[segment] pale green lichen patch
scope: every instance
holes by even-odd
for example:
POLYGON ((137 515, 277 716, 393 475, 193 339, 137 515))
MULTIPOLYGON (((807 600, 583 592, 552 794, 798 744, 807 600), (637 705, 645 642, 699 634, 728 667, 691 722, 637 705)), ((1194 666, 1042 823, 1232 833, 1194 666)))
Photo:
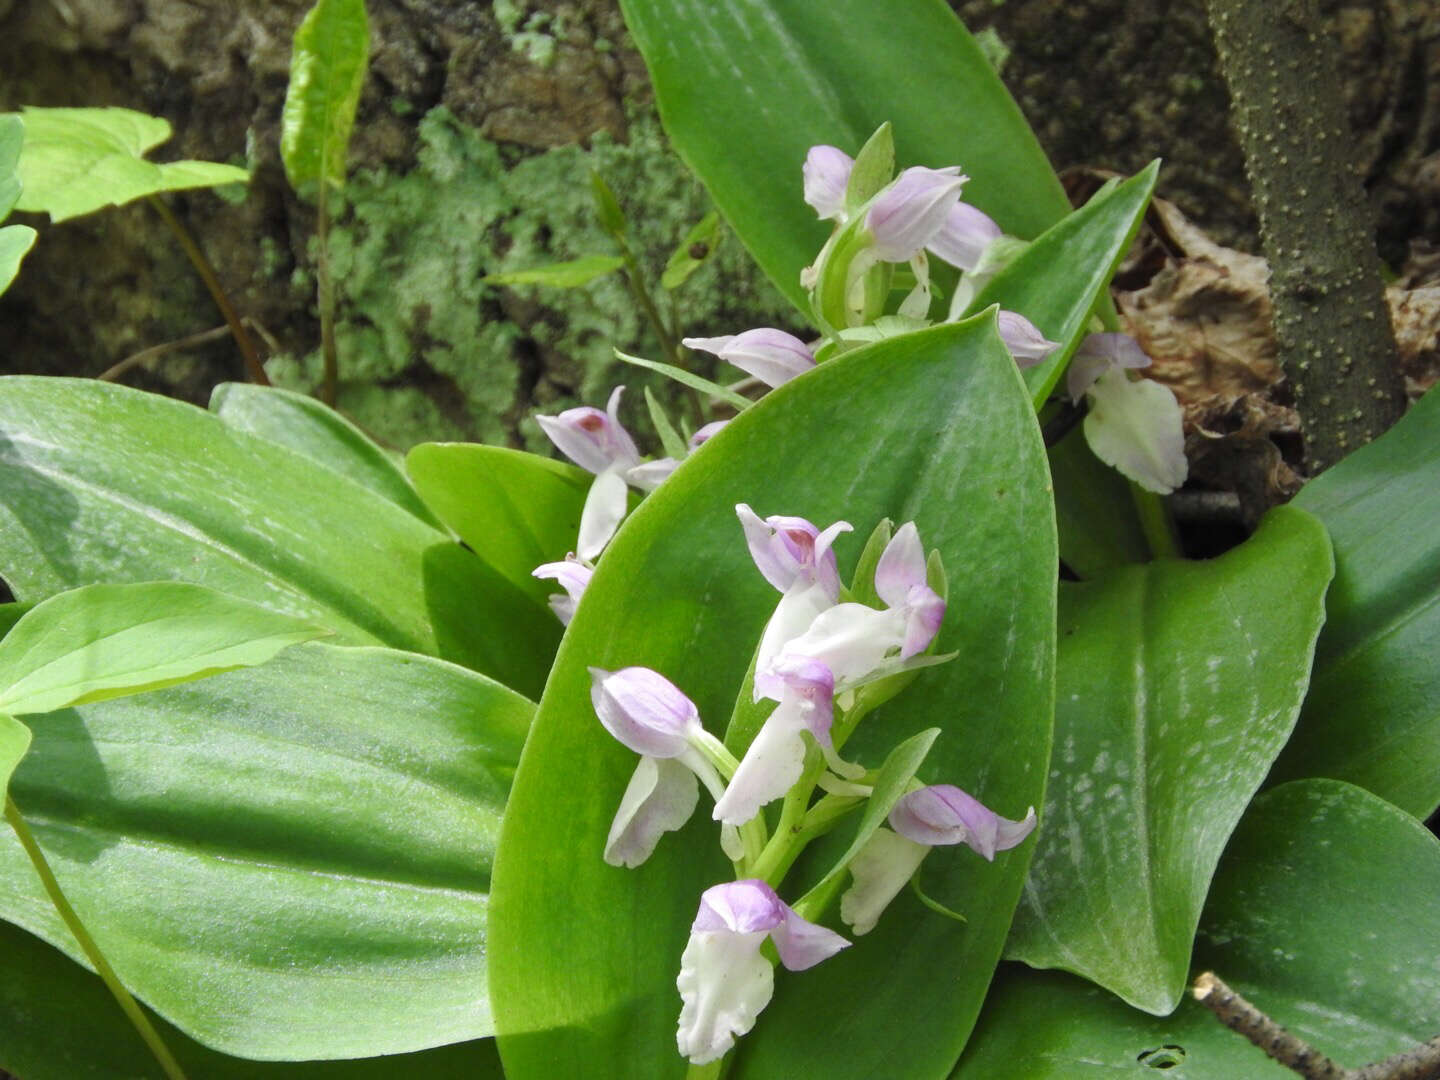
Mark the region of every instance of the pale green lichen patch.
MULTIPOLYGON (((406 175, 358 172, 346 185, 348 207, 331 233, 331 255, 341 300, 337 330, 341 370, 340 407, 376 436, 401 448, 426 439, 471 439, 543 450, 548 446, 528 414, 536 409, 551 412, 579 403, 602 404, 613 382, 631 386, 624 415, 643 429, 642 385, 658 386, 657 377, 616 363, 613 348, 659 359, 658 346, 617 274, 573 290, 501 289, 481 282, 484 275, 616 250, 594 220, 588 173, 597 169, 619 194, 632 224, 632 240, 655 282, 673 246, 710 207, 702 191, 665 146, 653 113, 631 117, 628 144, 598 133, 587 148, 568 146, 515 160, 513 150, 488 141, 440 107, 421 120, 418 165, 406 175)), ((731 235, 681 292, 684 334, 713 335, 765 324, 794 325, 794 315, 731 235)), ((268 367, 281 385, 310 390, 318 381, 318 355, 301 360, 277 356, 268 367)))

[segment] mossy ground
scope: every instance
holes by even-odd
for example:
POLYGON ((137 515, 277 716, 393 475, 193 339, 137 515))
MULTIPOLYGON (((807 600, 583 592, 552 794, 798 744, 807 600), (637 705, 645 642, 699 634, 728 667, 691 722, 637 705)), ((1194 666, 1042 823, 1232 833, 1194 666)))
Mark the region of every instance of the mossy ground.
MULTIPOLYGON (((418 164, 404 176, 382 171, 360 172, 346 185, 347 208, 330 238, 332 265, 342 298, 337 329, 341 368, 339 406, 375 435, 398 446, 425 439, 471 439, 543 450, 546 441, 526 416, 533 405, 548 413, 579 403, 602 404, 615 382, 630 386, 626 417, 642 418, 641 386, 663 387, 664 380, 615 361, 615 348, 659 359, 659 346, 617 273, 578 289, 501 288, 483 282, 485 275, 616 250, 596 221, 590 193, 589 171, 597 170, 616 191, 631 223, 631 242, 656 283, 666 258, 692 224, 709 210, 708 198, 666 147, 654 115, 631 116, 627 144, 598 133, 588 145, 557 148, 516 161, 439 106, 420 120, 418 164)), ((677 294, 683 333, 711 335, 794 321, 790 308, 731 236, 677 294)), ((280 384, 307 390, 319 381, 319 355, 281 356, 269 361, 270 375, 280 384)), ((313 297, 313 283, 307 273, 296 279, 297 296, 313 297)))

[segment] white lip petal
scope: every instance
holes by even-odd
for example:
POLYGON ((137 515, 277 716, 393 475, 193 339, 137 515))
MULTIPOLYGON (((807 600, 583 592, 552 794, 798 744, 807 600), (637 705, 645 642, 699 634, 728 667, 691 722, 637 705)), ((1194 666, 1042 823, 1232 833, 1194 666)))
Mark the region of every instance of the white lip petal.
POLYGON ((698 800, 698 781, 689 768, 676 759, 659 759, 641 756, 611 826, 604 851, 604 860, 612 866, 634 868, 645 862, 652 854, 661 836, 684 825, 692 815, 698 800))
POLYGON ((1188 472, 1180 407, 1170 389, 1150 379, 1130 380, 1122 369, 1113 369, 1100 376, 1089 389, 1089 410, 1083 424, 1085 437, 1096 456, 1145 489, 1158 494, 1169 494, 1184 483, 1188 472))

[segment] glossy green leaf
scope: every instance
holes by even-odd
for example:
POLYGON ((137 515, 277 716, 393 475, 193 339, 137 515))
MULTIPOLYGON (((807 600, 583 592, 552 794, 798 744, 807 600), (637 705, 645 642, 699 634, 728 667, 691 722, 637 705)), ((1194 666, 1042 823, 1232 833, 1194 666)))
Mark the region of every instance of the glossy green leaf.
POLYGON ((1209 563, 1160 560, 1061 588, 1054 757, 1038 845, 1006 955, 1034 966, 1065 968, 1091 979, 1138 1008, 1160 1015, 1172 1011, 1183 989, 1193 937, 1216 864, 1230 834, 1292 729, 1304 694, 1333 563, 1325 531, 1314 518, 1292 508, 1274 510, 1246 544, 1209 563))
MULTIPOLYGON (((693 698, 713 731, 728 718, 764 624, 779 598, 752 564, 733 507, 747 501, 759 514, 799 514, 822 526, 844 518, 859 530, 836 544, 844 578, 877 520, 916 521, 924 544, 944 556, 952 600, 938 647, 961 650, 959 660, 922 673, 904 695, 867 718, 844 748, 847 756, 876 764, 902 740, 934 726, 942 731, 925 764, 928 778, 953 782, 1002 809, 1039 802, 1048 754, 1055 563, 1054 528, 1043 449, 1024 386, 987 317, 898 337, 839 357, 769 393, 700 448, 630 517, 608 548, 565 639, 522 761, 504 825, 492 909, 492 986, 507 1073, 513 1080, 570 1075, 632 1079, 684 1076, 685 1064, 675 1053, 678 960, 702 889, 732 876, 705 808, 637 871, 615 870, 600 858, 608 828, 636 759, 606 735, 590 708, 588 668, 645 664, 662 672, 693 698)), ((899 897, 875 931, 810 973, 780 975, 775 998, 748 1037, 730 1077, 940 1077, 949 1069, 968 1033, 1010 920, 1028 848, 992 863, 955 857, 934 860, 934 893, 971 919, 964 927, 927 911, 910 895, 899 897)), ((823 848, 797 869, 803 884, 830 868, 823 848)))
MULTIPOLYGON (((10 789, 72 902, 127 986, 159 1013, 200 1041, 225 1052, 269 1059, 345 1058, 402 1052, 490 1035, 485 930, 489 871, 507 788, 534 706, 494 682, 444 662, 391 650, 304 644, 266 665, 156 692, 50 714, 35 724, 35 742, 10 789)), ((12 834, 0 839, 0 915, 79 958, 12 834)))
POLYGON ((723 229, 718 214, 712 211, 688 231, 668 260, 661 278, 661 287, 670 290, 678 288, 711 257, 723 237, 723 229))
POLYGON ((208 408, 233 428, 264 437, 343 475, 409 511, 426 524, 444 529, 411 485, 395 455, 380 446, 344 416, 311 396, 284 389, 241 383, 224 383, 214 388, 208 408))
MULTIPOLYGON (((0 983, 0 1067, 28 1080, 134 1080, 161 1076, 154 1060, 98 978, 21 929, 0 922, 0 955, 5 956, 5 977, 0 983)), ((393 1080, 397 1077, 423 1077, 427 1080, 501 1080, 500 1062, 492 1039, 478 1040, 418 1052, 357 1060, 306 1062, 261 1062, 228 1056, 200 1045, 152 1014, 149 1018, 190 1078, 208 1080, 393 1080)))
MULTIPOLYGON (((1262 795, 1242 820, 1220 865, 1197 941, 1194 971, 1213 970, 1267 1014, 1329 1056, 1354 1069, 1433 1038, 1440 1009, 1440 977, 1432 960, 1440 926, 1440 843, 1411 817, 1362 790, 1337 781, 1317 780, 1286 784, 1262 795)), ((1284 1080, 1295 1076, 1224 1026, 1187 994, 1176 1013, 1162 1020, 1136 1012, 1099 989, 1068 976, 1013 967, 1003 970, 956 1076, 960 1080, 1065 1080, 1148 1074, 1147 1065, 1179 1080, 1284 1080)))
POLYGON ((297 190, 313 185, 343 186, 346 174, 346 155, 369 59, 369 27, 363 0, 318 0, 299 26, 294 38, 289 83, 281 120, 281 156, 291 186, 297 190))
POLYGON ((144 160, 143 154, 171 138, 171 128, 167 120, 122 108, 24 108, 23 115, 25 138, 18 169, 23 190, 15 206, 22 211, 47 213, 57 222, 167 191, 249 182, 246 170, 230 165, 189 160, 159 164, 144 160))
POLYGON ((21 193, 22 187, 18 174, 18 164, 24 140, 24 128, 22 119, 16 114, 0 114, 0 221, 7 216, 21 193))
POLYGON ((1027 316, 1047 338, 1063 346, 1042 363, 1026 369, 1024 375, 1037 409, 1048 399, 1075 348, 1084 337, 1095 306, 1107 296, 1108 285, 1138 231, 1158 177, 1158 160, 1132 178, 1098 192, 1088 203, 1047 230, 992 279, 970 305, 970 311, 978 311, 992 303, 1027 316))
POLYGON ((1425 396, 1395 428, 1308 483, 1294 502, 1319 517, 1329 530, 1336 554, 1336 578, 1327 600, 1327 623, 1318 645, 1314 677, 1295 736, 1276 765, 1275 780, 1324 775, 1361 785, 1422 819, 1440 807, 1440 632, 1440 484, 1440 394, 1425 396))
POLYGON ((742 411, 753 404, 749 399, 729 388, 686 370, 673 365, 626 354, 616 349, 616 357, 626 363, 660 373, 692 389, 697 390, 742 411))
POLYGON ((0 226, 0 294, 5 291, 17 275, 24 257, 34 244, 37 234, 31 227, 22 225, 0 226))
POLYGON ((1129 484, 1116 470, 1100 462, 1090 449, 1079 424, 1048 451, 1054 486, 1061 560, 1082 580, 1112 568, 1146 561, 1152 554, 1137 517, 1129 484))
POLYGON ((24 615, 0 643, 0 710, 12 715, 49 712, 72 705, 140 693, 266 662, 283 648, 324 634, 296 619, 200 586, 175 582, 83 586, 48 598, 24 615))
POLYGON ((821 248, 828 231, 801 197, 801 167, 810 146, 827 142, 853 155, 881 124, 892 121, 899 165, 960 166, 970 178, 964 198, 989 214, 1009 233, 1032 239, 1067 212, 1068 203, 1027 123, 978 47, 942 0, 910 0, 902 5, 862 0, 765 0, 621 0, 626 22, 650 70, 663 122, 675 148, 705 184, 723 215, 775 284, 804 313, 810 308, 798 276, 821 248))
POLYGON ((620 269, 626 264, 621 256, 589 255, 578 259, 543 266, 487 275, 482 280, 491 285, 536 285, 558 288, 573 288, 583 286, 604 275, 620 269))
POLYGON ((575 548, 582 510, 592 477, 575 466, 519 451, 483 445, 426 443, 412 449, 405 460, 408 473, 425 502, 474 552, 514 586, 540 604, 556 589, 553 582, 535 580, 531 572, 542 563, 559 561, 575 548))
POLYGON ((390 501, 312 460, 227 425, 211 413, 156 396, 96 381, 16 377, 0 380, 0 576, 27 603, 81 585, 175 579, 208 586, 334 632, 336 643, 379 644, 441 656, 492 675, 523 692, 538 695, 560 630, 553 617, 457 543, 390 501))

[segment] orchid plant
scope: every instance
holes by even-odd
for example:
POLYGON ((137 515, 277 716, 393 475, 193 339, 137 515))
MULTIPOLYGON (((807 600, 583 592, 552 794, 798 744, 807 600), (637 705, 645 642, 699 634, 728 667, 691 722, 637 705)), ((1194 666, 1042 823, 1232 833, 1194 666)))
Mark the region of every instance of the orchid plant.
MULTIPOLYGON (((421 443, 399 460, 334 411, 295 391, 222 385, 205 411, 97 381, 19 377, 0 380, 0 573, 17 598, 0 609, 0 763, 7 829, 0 839, 0 1067, 25 1080, 86 1076, 648 1078, 1069 1078, 1088 1068, 1173 1068, 1199 1080, 1273 1076, 1326 1052, 1351 1065, 1388 1057, 1432 1036, 1440 986, 1424 958, 1440 931, 1440 842, 1419 823, 1440 804, 1440 688, 1436 682, 1440 398, 1425 398, 1399 426, 1320 477, 1222 557, 1185 561, 1161 496, 1187 481, 1179 408, 1117 323, 1105 294, 1157 183, 1155 166, 1070 209, 1032 136, 972 40, 939 2, 623 0, 670 133, 734 231, 797 309, 794 324, 682 338, 678 321, 653 320, 664 362, 621 356, 699 391, 703 408, 678 425, 645 396, 664 453, 646 459, 620 387, 601 408, 576 403, 536 421, 569 463, 497 446, 421 443), (688 348, 745 376, 728 386, 680 367, 688 348), (1208 1007, 1292 1056, 1273 1062, 1210 1017, 1208 1007)), ((602 218, 624 253, 549 278, 622 268, 653 313, 615 193, 595 182, 602 218)), ((15 201, 16 120, 0 124, 0 209, 15 201)), ((313 48, 351 40, 357 56, 331 58, 352 100, 365 35, 309 34, 313 48)), ((1434 1066, 1422 1051, 1365 1075, 1410 1075, 1434 1066)), ((19 232, 3 274, 35 238, 19 232)))

